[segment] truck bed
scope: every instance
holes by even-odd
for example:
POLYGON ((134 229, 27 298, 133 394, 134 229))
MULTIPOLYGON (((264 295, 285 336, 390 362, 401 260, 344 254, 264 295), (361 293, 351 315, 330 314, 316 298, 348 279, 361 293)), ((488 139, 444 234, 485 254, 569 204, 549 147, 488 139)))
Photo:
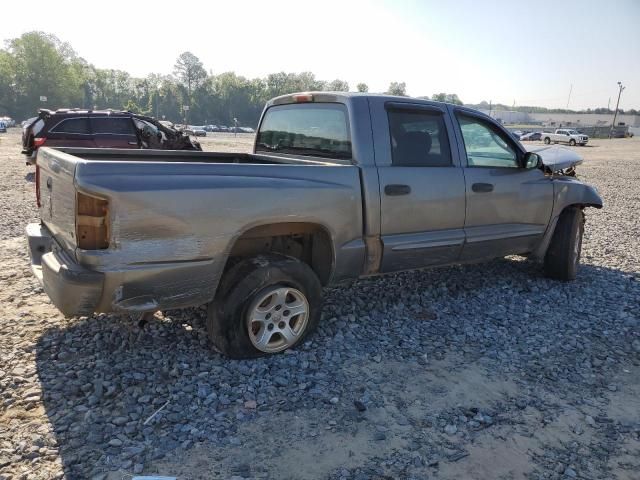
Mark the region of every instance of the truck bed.
MULTIPOLYGON (((62 149, 40 148, 37 160, 41 231, 37 236, 45 243, 50 235, 53 252, 41 261, 51 272, 63 269, 83 275, 96 274, 100 279, 91 299, 83 298, 82 306, 64 307, 64 313, 123 310, 130 311, 173 308, 203 304, 211 300, 229 253, 238 238, 263 226, 301 224, 322 226, 335 247, 332 255, 335 266, 332 282, 361 272, 364 257, 363 228, 363 208, 359 168, 354 165, 301 158, 253 154, 138 150, 134 151, 66 148, 62 149), (78 246, 78 198, 80 194, 101 199, 107 206, 105 211, 108 236, 108 248, 84 250, 78 246)), ((66 294, 48 291, 53 298, 66 298, 66 294)))
POLYGON ((299 156, 271 155, 247 153, 221 152, 213 152, 178 150, 120 149, 79 148, 68 147, 64 148, 56 148, 56 150, 88 160, 96 161, 147 162, 212 163, 255 164, 300 164, 323 165, 350 165, 351 161, 335 159, 322 160, 317 158, 303 158, 299 156))

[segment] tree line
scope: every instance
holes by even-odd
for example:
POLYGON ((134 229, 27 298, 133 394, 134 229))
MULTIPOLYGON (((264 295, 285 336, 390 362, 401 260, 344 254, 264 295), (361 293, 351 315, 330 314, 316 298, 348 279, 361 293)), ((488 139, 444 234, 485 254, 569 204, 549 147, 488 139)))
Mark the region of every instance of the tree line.
MULTIPOLYGON (((349 91, 349 84, 343 80, 326 81, 317 79, 312 72, 292 73, 281 72, 270 74, 263 78, 247 78, 228 71, 217 75, 208 73, 200 60, 191 52, 182 53, 177 59, 172 74, 150 74, 143 78, 134 77, 122 70, 97 68, 78 55, 72 46, 45 32, 30 32, 6 42, 6 48, 0 50, 0 114, 22 119, 34 116, 39 108, 52 108, 71 107, 99 109, 111 108, 128 110, 177 122, 183 121, 186 115, 189 123, 232 124, 235 117, 241 125, 255 125, 266 101, 276 96, 299 91, 349 91), (186 105, 189 111, 182 109, 186 105)), ((392 81, 386 93, 406 96, 406 83, 392 81)), ((355 90, 366 93, 369 89, 366 83, 358 83, 355 90)), ((461 104, 456 95, 438 94, 461 104)))
MULTIPOLYGON (((247 78, 232 72, 217 74, 208 73, 199 58, 191 52, 184 52, 177 58, 172 74, 150 74, 143 78, 134 77, 122 70, 97 68, 78 55, 71 46, 51 34, 36 31, 27 33, 6 42, 6 47, 0 50, 0 116, 8 115, 19 120, 34 116, 39 108, 73 107, 95 109, 123 109, 181 123, 186 117, 190 124, 232 124, 235 118, 240 125, 255 126, 266 101, 276 96, 301 91, 350 91, 350 86, 346 81, 338 79, 332 81, 318 80, 312 72, 292 73, 281 72, 270 74, 263 78, 247 78)), ((405 82, 392 82, 384 93, 407 96, 405 82)), ((456 94, 436 93, 430 99, 457 104, 463 103, 456 94)), ((356 91, 365 92, 369 90, 367 83, 357 83, 356 91)), ((533 107, 518 107, 539 111, 556 111, 533 107)), ((488 102, 482 102, 478 107, 488 107, 488 102)))

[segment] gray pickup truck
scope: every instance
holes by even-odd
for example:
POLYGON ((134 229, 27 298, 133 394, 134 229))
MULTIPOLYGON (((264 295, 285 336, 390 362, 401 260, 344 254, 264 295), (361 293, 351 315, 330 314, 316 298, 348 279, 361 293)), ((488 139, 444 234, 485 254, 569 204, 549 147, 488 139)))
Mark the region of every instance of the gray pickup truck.
POLYGON ((208 304, 207 326, 213 345, 228 356, 239 358, 279 352, 300 343, 319 321, 323 286, 358 277, 489 259, 514 254, 540 259, 549 278, 574 280, 580 256, 585 207, 603 207, 595 188, 577 181, 573 168, 581 159, 567 149, 548 147, 528 153, 498 122, 469 108, 410 98, 363 94, 318 92, 280 96, 265 105, 252 154, 171 151, 40 148, 37 158, 36 186, 41 222, 26 227, 33 270, 55 305, 66 315, 87 315, 97 312, 142 313, 208 304))

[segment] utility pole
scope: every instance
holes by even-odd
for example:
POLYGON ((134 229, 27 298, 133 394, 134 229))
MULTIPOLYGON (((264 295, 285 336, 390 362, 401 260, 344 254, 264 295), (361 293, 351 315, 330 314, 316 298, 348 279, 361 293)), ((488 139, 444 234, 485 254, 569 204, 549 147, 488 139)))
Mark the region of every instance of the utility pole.
POLYGON ((568 97, 566 110, 570 109, 569 108, 569 104, 572 91, 572 83, 570 86, 570 89, 568 97))
POLYGON ((622 82, 618 81, 619 91, 618 97, 614 114, 614 116, 613 120, 609 134, 609 139, 611 139, 617 116, 620 99, 622 91, 627 87, 622 86, 622 82))

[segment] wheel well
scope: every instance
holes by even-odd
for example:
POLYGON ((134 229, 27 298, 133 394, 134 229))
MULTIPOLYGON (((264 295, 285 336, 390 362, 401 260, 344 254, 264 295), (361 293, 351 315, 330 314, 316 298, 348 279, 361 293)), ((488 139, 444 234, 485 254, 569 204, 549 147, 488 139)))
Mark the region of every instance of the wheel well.
POLYGON ((271 252, 285 255, 296 258, 308 264, 314 271, 323 285, 328 284, 334 269, 334 255, 331 237, 325 228, 317 224, 291 222, 257 226, 243 233, 234 243, 229 254, 225 270, 241 259, 254 256, 258 254, 271 252))
POLYGON ((603 208, 602 207, 602 205, 594 203, 573 203, 575 204, 571 204, 564 207, 563 211, 567 209, 572 207, 576 207, 581 209, 584 211, 585 208, 591 207, 599 209, 603 208))

